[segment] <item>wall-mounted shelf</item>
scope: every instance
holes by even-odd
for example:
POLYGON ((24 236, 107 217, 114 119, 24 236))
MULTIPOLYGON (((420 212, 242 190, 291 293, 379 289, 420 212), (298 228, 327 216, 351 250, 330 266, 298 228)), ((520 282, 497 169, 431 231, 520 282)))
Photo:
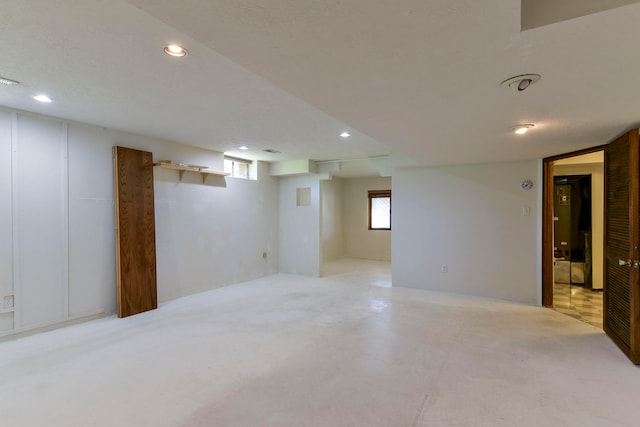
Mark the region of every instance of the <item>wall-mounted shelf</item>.
POLYGON ((185 172, 193 172, 197 173, 201 175, 203 184, 204 184, 208 175, 223 176, 229 176, 229 173, 223 172, 209 171, 207 167, 203 166, 192 165, 184 164, 176 164, 166 160, 163 160, 153 164, 155 166, 167 169, 177 170, 179 173, 179 178, 181 182, 185 172))

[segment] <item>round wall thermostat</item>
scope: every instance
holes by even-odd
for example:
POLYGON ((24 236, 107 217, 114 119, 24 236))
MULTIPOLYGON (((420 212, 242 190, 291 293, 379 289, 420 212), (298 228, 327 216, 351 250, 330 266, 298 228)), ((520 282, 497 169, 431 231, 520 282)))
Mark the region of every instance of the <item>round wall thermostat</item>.
POLYGON ((528 179, 526 179, 521 182, 521 188, 525 190, 530 190, 532 189, 534 185, 532 180, 528 179))

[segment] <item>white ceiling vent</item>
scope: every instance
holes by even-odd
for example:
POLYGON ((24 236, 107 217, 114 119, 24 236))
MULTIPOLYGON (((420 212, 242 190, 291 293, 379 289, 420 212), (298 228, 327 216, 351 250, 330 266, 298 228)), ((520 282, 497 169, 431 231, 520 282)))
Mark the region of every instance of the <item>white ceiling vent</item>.
POLYGON ((18 85, 19 83, 18 81, 3 77, 0 76, 0 84, 5 85, 18 85))

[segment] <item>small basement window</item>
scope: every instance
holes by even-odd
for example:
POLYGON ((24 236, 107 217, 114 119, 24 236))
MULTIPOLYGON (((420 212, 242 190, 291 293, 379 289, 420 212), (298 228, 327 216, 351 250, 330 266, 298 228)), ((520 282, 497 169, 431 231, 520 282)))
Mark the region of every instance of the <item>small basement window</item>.
POLYGON ((250 179, 250 169, 252 164, 251 160, 244 159, 228 156, 224 156, 224 171, 230 174, 231 177, 246 179, 250 179))
POLYGON ((368 230, 391 230, 391 190, 373 190, 368 192, 368 211, 369 215, 368 230))

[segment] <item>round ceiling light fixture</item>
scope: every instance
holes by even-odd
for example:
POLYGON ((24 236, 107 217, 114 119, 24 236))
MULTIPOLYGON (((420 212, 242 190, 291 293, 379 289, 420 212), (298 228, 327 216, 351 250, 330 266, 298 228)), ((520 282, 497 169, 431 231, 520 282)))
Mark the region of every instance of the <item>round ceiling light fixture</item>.
POLYGON ((169 55, 171 56, 178 57, 185 57, 188 53, 188 51, 183 47, 175 44, 171 44, 164 47, 164 52, 169 55))
POLYGON ((511 129, 514 133, 519 134, 521 135, 526 133, 527 131, 535 126, 534 124, 522 124, 512 127, 511 129))
POLYGON ((340 137, 344 138, 348 138, 352 135, 347 131, 343 131, 340 135, 340 137))
POLYGON ((44 94, 39 94, 34 96, 33 95, 33 99, 42 103, 51 103, 52 101, 52 99, 48 96, 44 94))
POLYGON ((532 84, 540 80, 541 76, 537 74, 525 74, 523 75, 515 76, 503 81, 500 85, 503 87, 508 88, 517 92, 521 92, 525 90, 532 84))

